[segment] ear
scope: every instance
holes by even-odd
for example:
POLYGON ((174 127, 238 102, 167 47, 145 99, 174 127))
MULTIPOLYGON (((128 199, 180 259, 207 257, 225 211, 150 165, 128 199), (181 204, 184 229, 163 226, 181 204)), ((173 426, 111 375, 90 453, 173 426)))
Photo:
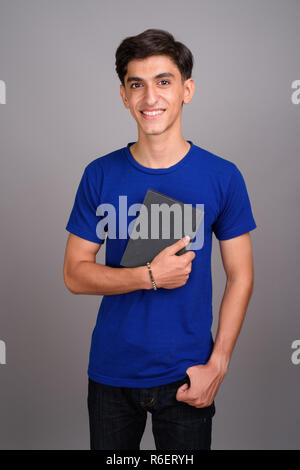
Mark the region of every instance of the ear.
POLYGON ((183 100, 184 104, 188 104, 191 100, 193 96, 195 89, 195 84, 193 78, 190 78, 186 80, 184 84, 184 98, 183 100))
POLYGON ((120 94, 123 101, 124 105, 127 109, 129 108, 128 99, 127 99, 124 86, 121 83, 120 88, 120 94))

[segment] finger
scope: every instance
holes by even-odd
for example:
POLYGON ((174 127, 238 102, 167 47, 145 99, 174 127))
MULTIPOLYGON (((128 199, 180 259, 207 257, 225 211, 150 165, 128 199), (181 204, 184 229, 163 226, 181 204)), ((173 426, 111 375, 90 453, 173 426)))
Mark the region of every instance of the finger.
POLYGON ((189 387, 187 383, 184 384, 180 387, 178 388, 177 393, 180 395, 184 395, 182 394, 186 395, 187 392, 189 388, 189 387))
POLYGON ((173 244, 168 247, 168 250, 170 254, 175 254, 183 248, 189 243, 190 239, 190 238, 187 234, 187 236, 182 238, 173 244))
POLYGON ((182 392, 186 391, 188 388, 189 388, 187 383, 184 383, 181 387, 180 386, 178 390, 182 392))
POLYGON ((186 392, 188 388, 188 384, 186 383, 185 383, 177 389, 176 398, 178 401, 182 401, 185 399, 183 398, 186 394, 186 392))
POLYGON ((187 252, 181 255, 180 258, 183 260, 184 264, 188 264, 192 262, 196 255, 194 252, 195 251, 187 251, 187 252))

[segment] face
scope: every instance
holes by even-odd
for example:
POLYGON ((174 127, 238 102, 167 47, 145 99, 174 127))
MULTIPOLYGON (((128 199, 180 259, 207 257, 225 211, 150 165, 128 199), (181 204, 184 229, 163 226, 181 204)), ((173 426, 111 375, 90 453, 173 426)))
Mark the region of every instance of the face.
POLYGON ((168 56, 160 55, 137 60, 130 61, 127 66, 127 72, 124 78, 125 88, 122 84, 120 87, 120 93, 126 108, 130 109, 131 114, 137 123, 139 132, 150 135, 156 135, 161 134, 177 124, 180 126, 182 110, 182 103, 187 103, 191 100, 194 90, 194 82, 192 78, 188 79, 183 83, 182 82, 180 71, 168 56))

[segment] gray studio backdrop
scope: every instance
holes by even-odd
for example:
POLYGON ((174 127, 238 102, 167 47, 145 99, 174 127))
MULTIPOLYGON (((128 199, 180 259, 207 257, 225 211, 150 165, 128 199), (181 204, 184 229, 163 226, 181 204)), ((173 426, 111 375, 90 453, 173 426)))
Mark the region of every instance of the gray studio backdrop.
MULTIPOLYGON (((299 152, 300 95, 293 87, 300 86, 299 47, 300 2, 296 1, 248 0, 167 1, 33 0, 0 0, 0 81, 1 208, 0 443, 1 449, 89 449, 87 404, 87 369, 90 340, 101 296, 73 296, 64 286, 62 268, 67 233, 65 228, 84 167, 93 159, 137 139, 136 123, 123 105, 119 93, 119 82, 114 69, 114 52, 122 39, 151 27, 165 28, 190 47, 195 57, 194 77, 197 90, 190 105, 184 107, 183 126, 184 137, 212 152, 237 164, 244 175, 258 228, 251 233, 255 266, 255 287, 243 328, 233 354, 228 373, 217 394, 212 449, 300 449, 300 365, 296 347, 300 338, 299 301, 299 195, 297 187, 300 169, 299 152)), ((214 236, 212 262, 213 278, 214 334, 225 281, 218 243, 214 236)), ((155 449, 150 413, 140 449, 155 449)), ((103 264, 105 247, 98 254, 97 261, 103 264)))

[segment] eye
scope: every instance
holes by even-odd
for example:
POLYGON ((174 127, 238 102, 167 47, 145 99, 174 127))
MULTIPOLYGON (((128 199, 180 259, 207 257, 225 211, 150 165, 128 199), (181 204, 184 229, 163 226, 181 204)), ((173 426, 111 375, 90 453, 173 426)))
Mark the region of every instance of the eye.
MULTIPOLYGON (((134 85, 141 85, 141 84, 136 82, 132 84, 131 84, 130 88, 136 89, 135 88, 137 87, 134 85)), ((162 80, 158 83, 164 82, 168 84, 169 84, 171 83, 167 80, 162 80)))

